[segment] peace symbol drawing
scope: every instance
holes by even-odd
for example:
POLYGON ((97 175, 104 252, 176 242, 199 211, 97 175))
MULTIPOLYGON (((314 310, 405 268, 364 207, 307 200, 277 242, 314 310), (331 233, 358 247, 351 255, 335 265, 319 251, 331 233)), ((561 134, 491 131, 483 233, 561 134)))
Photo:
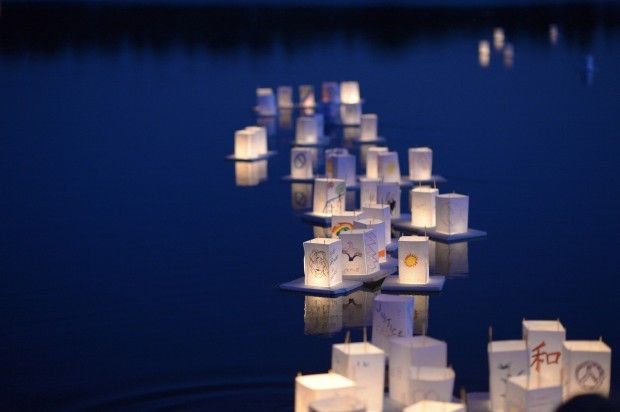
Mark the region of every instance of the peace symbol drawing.
POLYGON ((605 378, 605 372, 602 366, 596 362, 588 360, 579 364, 575 370, 575 377, 579 386, 583 389, 588 390, 594 390, 601 386, 605 378))
POLYGON ((305 153, 298 153, 294 158, 293 165, 294 163, 295 168, 299 168, 297 169, 304 167, 307 161, 305 153))

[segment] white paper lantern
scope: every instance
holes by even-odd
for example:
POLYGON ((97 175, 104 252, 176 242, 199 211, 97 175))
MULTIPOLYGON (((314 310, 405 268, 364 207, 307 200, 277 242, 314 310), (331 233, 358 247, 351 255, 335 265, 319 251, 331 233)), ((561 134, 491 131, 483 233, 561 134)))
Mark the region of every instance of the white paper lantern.
POLYGON ((329 297, 305 296, 304 307, 304 333, 309 335, 322 334, 329 334, 341 331, 343 326, 343 297, 329 297))
POLYGON ((256 110, 259 115, 264 116, 274 116, 276 113, 276 104, 275 97, 271 88, 256 88, 257 103, 256 110))
POLYGON ((340 83, 340 97, 341 103, 346 104, 356 104, 361 102, 360 93, 359 83, 356 81, 344 81, 340 83))
POLYGON ((294 107, 293 94, 293 88, 290 86, 279 86, 277 89, 277 102, 279 108, 290 109, 294 107))
POLYGON ((249 126, 244 129, 253 134, 253 144, 256 149, 256 155, 260 156, 268 153, 267 134, 267 130, 265 127, 257 126, 249 126))
POLYGON ((385 222, 381 220, 369 218, 364 218, 362 219, 355 220, 353 225, 354 229, 373 229, 377 239, 377 254, 380 262, 382 263, 387 261, 386 247, 385 238, 385 222))
POLYGON ((310 404, 317 400, 339 396, 350 396, 355 397, 357 392, 355 383, 351 380, 343 376, 336 373, 327 373, 321 374, 299 376, 295 378, 295 412, 308 412, 310 404))
POLYGON ((505 402, 504 410, 511 412, 551 412, 555 411, 562 401, 562 387, 558 384, 550 384, 544 380, 536 379, 524 375, 522 376, 512 377, 507 380, 505 402))
POLYGON ((367 155, 366 166, 366 178, 379 178, 378 167, 378 153, 388 153, 388 147, 373 147, 368 149, 367 155))
POLYGON ((304 264, 305 284, 311 286, 332 287, 342 283, 342 242, 338 239, 316 238, 303 243, 304 251, 304 264))
POLYGON ((390 339, 394 337, 410 337, 413 333, 413 314, 414 300, 412 296, 407 296, 380 294, 374 298, 374 305, 372 329, 372 343, 376 346, 380 348, 388 354, 390 349, 390 339))
POLYGON ((435 199, 436 205, 436 226, 435 230, 438 232, 452 235, 453 234, 466 233, 468 230, 468 218, 469 196, 452 193, 454 194, 443 194, 437 195, 435 199))
POLYGON ((312 207, 312 195, 313 185, 309 183, 291 183, 291 202, 293 210, 301 210, 308 209, 312 207))
POLYGON ((348 126, 359 125, 361 121, 362 112, 362 108, 360 103, 350 104, 346 104, 342 103, 340 106, 340 120, 343 125, 348 126))
POLYGON ((300 106, 305 109, 310 109, 315 107, 316 103, 314 89, 314 85, 299 85, 299 92, 300 106))
POLYGON ((378 289, 374 290, 360 289, 346 296, 343 300, 342 310, 343 314, 343 327, 350 328, 354 328, 370 326, 372 325, 373 310, 373 301, 376 295, 380 293, 378 289))
POLYGON ((427 284, 429 281, 429 261, 428 257, 429 249, 429 238, 426 236, 401 236, 398 241, 398 248, 399 282, 409 284, 427 284))
POLYGON ((423 400, 407 407, 402 412, 466 412, 466 408, 463 404, 451 402, 446 402, 427 400, 423 400))
POLYGON ((377 188, 380 182, 380 180, 376 178, 372 178, 360 177, 360 201, 361 207, 368 206, 379 203, 377 197, 377 188))
POLYGON ((492 411, 503 412, 506 393, 506 383, 509 378, 516 376, 527 376, 529 367, 526 343, 524 340, 509 340, 501 341, 489 342, 488 347, 490 403, 492 411))
POLYGON ((355 382, 358 388, 359 397, 366 405, 368 412, 381 412, 383 408, 384 394, 385 352, 379 348, 367 342, 359 342, 353 343, 336 344, 332 346, 332 367, 333 371, 347 377, 355 382))
POLYGON ((322 82, 322 90, 321 99, 323 103, 328 104, 336 104, 340 102, 340 90, 338 82, 322 82))
POLYGON ((438 194, 438 189, 427 187, 416 187, 410 191, 411 207, 411 222, 413 226, 424 228, 432 228, 436 226, 436 197, 438 194))
POLYGON ((346 185, 344 180, 337 179, 315 178, 314 183, 313 210, 314 214, 328 216, 345 211, 345 205, 346 185))
POLYGON ((291 149, 291 162, 290 166, 291 170, 291 178, 308 179, 313 178, 313 158, 312 160, 313 153, 310 148, 295 147, 291 149))
POLYGON ((568 399, 574 396, 587 393, 596 393, 605 397, 609 397, 610 385, 611 363, 611 348, 601 340, 595 340, 593 341, 564 341, 563 346, 563 389, 564 399, 568 399))
POLYGON ((411 367, 409 386, 409 390, 407 394, 408 400, 404 404, 409 405, 425 400, 431 400, 445 402, 450 402, 452 398, 455 374, 452 368, 442 367, 428 367, 424 366, 418 367, 411 367))
POLYGON ((361 130, 360 141, 374 141, 377 139, 378 121, 378 116, 375 114, 363 114, 361 117, 361 130))
POLYGON ((295 138, 295 142, 299 144, 317 144, 319 135, 318 125, 315 117, 311 116, 299 116, 296 121, 295 138))
POLYGON ((366 217, 373 219, 382 220, 385 224, 384 228, 385 238, 385 242, 388 246, 391 242, 391 213, 389 205, 377 204, 370 204, 372 205, 363 206, 362 209, 366 217))
POLYGON ((432 271, 434 267, 435 272, 445 275, 450 275, 465 274, 469 272, 468 259, 468 242, 464 241, 465 242, 451 243, 448 244, 439 242, 432 242, 435 246, 435 254, 429 248, 430 257, 435 256, 435 265, 433 266, 432 261, 430 266, 432 271))
POLYGON ((380 270, 380 266, 378 254, 378 245, 376 233, 373 229, 357 229, 343 232, 339 235, 342 242, 343 264, 343 274, 350 275, 367 275, 372 274, 380 270))
POLYGON ((237 186, 255 186, 267 179, 267 163, 266 159, 261 161, 249 162, 235 162, 235 177, 237 186))
POLYGON ((526 341, 528 349, 528 357, 530 366, 529 370, 530 380, 537 380, 542 379, 550 385, 559 385, 561 381, 562 355, 563 345, 566 336, 566 332, 560 321, 553 321, 525 320, 522 322, 523 332, 523 339, 526 341))
POLYGON ((257 144, 253 133, 246 129, 241 130, 236 130, 234 138, 234 154, 236 158, 241 159, 253 159, 258 157, 258 153, 259 149, 257 144))
POLYGON ((359 211, 344 211, 339 213, 333 214, 331 220, 331 237, 338 237, 342 232, 350 231, 354 229, 354 221, 363 218, 363 213, 359 211))
POLYGON ((390 214, 391 218, 400 218, 401 200, 401 191, 399 183, 393 182, 382 182, 377 185, 376 203, 388 205, 390 209, 390 214))
POLYGON ((419 147, 417 148, 409 148, 408 152, 409 160, 409 176, 411 180, 418 181, 430 180, 432 177, 432 150, 427 147, 419 147))
POLYGON ((339 396, 335 397, 317 400, 311 403, 309 409, 310 412, 366 412, 367 410, 365 404, 359 398, 348 396, 339 396))
POLYGON ((401 182, 401 177, 398 156, 398 152, 381 152, 377 154, 378 174, 378 178, 383 180, 385 182, 401 182))
POLYGON ((345 181, 348 187, 354 186, 356 183, 356 172, 355 168, 356 164, 356 159, 354 155, 348 154, 333 154, 328 156, 326 162, 326 173, 327 177, 341 179, 345 181))

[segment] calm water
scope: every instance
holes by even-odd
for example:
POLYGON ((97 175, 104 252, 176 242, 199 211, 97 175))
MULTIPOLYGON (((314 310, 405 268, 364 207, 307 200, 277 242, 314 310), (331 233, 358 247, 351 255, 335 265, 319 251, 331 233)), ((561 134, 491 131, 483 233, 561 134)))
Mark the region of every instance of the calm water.
MULTIPOLYGON (((615 349, 619 348, 617 234, 620 230, 618 184, 620 89, 620 26, 597 21, 586 27, 561 25, 555 46, 547 36, 548 20, 531 27, 512 21, 505 34, 515 50, 513 67, 505 67, 501 52, 492 51, 489 67, 480 67, 477 50, 479 39, 491 40, 494 23, 486 19, 443 28, 411 28, 402 39, 397 30, 384 37, 354 28, 316 33, 308 39, 276 30, 258 43, 243 35, 208 39, 168 36, 140 39, 139 30, 104 35, 60 38, 4 32, 0 58, 1 109, 0 114, 0 231, 1 409, 236 410, 251 404, 254 410, 291 410, 295 372, 321 372, 329 369, 331 344, 342 340, 347 329, 359 340, 372 290, 329 303, 279 291, 276 285, 303 274, 301 242, 314 236, 313 227, 301 221, 293 207, 294 192, 307 189, 279 181, 288 172, 291 131, 285 119, 278 119, 269 145, 280 153, 268 161, 268 179, 253 187, 236 186, 235 164, 223 160, 233 149, 233 130, 257 122, 251 111, 256 86, 310 83, 318 88, 323 80, 358 79, 366 102, 363 110, 380 114, 380 132, 405 163, 408 146, 430 145, 434 150, 435 171, 450 180, 439 189, 470 194, 470 226, 489 231, 489 238, 460 247, 456 264, 468 266, 468 275, 449 278, 442 293, 419 301, 428 304, 428 334, 449 342, 449 360, 457 374, 456 389, 487 391, 486 341, 488 325, 493 325, 496 339, 520 338, 522 318, 562 319, 570 339, 597 339, 600 335, 615 349), (596 68, 588 82, 582 72, 586 54, 592 54, 596 68)), ((620 361, 613 357, 613 391, 618 391, 620 361)), ((0 24, 11 20, 10 9, 4 10, 0 24)))

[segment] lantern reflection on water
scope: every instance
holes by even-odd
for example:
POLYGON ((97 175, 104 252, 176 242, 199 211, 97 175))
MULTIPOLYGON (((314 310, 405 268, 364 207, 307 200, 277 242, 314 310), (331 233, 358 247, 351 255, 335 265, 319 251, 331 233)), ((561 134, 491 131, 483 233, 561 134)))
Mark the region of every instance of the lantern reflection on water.
POLYGON ((260 161, 246 162, 239 161, 235 162, 235 174, 236 186, 255 186, 264 181, 267 180, 267 160, 258 160, 260 161))
POLYGON ((329 334, 341 331, 343 326, 343 297, 333 297, 335 298, 312 296, 306 296, 304 303, 304 333, 308 335, 323 334, 329 334))
POLYGON ((312 207, 312 191, 313 185, 309 183, 291 183, 291 202, 293 210, 303 210, 308 209, 312 207))
POLYGON ((337 373, 329 372, 331 373, 300 376, 296 377, 295 382, 295 412, 308 412, 311 403, 318 400, 340 396, 355 396, 357 392, 357 387, 353 381, 337 373))

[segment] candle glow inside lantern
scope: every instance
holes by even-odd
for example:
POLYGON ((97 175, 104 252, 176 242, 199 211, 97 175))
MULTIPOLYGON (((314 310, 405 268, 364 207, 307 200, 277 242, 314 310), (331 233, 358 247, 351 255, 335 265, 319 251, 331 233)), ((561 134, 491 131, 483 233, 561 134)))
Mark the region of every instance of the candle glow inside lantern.
POLYGON ((356 396, 357 389, 354 381, 339 374, 331 372, 330 373, 300 376, 296 377, 295 382, 295 412, 308 412, 310 404, 314 401, 339 396, 356 396))
POLYGON ((375 114, 363 114, 361 117, 361 128, 360 141, 373 141, 377 140, 378 120, 378 116, 375 114))
POLYGON ((425 147, 418 147, 416 148, 409 148, 408 152, 409 168, 409 176, 411 180, 418 181, 430 180, 432 177, 432 149, 425 147))
POLYGON ((366 412, 366 407, 364 403, 357 398, 349 396, 337 396, 333 397, 314 401, 310 404, 309 412, 366 412))
POLYGON ((398 157, 398 152, 381 152, 377 154, 378 173, 377 177, 381 179, 385 182, 396 182, 400 183, 401 179, 400 169, 398 157))
POLYGON ((455 374, 453 369, 449 367, 439 367, 413 366, 410 373, 408 399, 405 404, 410 405, 425 400, 431 400, 445 402, 451 402, 454 384, 455 374))
POLYGON ((317 121, 315 117, 311 116, 299 116, 296 121, 295 138, 295 142, 299 144, 318 144, 319 135, 319 131, 317 121))
POLYGON ((436 198, 438 194, 438 189, 427 187, 416 187, 410 191, 411 205, 411 222, 412 226, 423 228, 432 228, 436 226, 436 198))
POLYGON ((276 102, 275 97, 271 88, 257 88, 256 91, 257 103, 256 110, 259 115, 264 116, 274 116, 276 113, 276 102))
POLYGON ((398 248, 399 282, 409 284, 428 284, 429 280, 429 238, 426 236, 401 236, 398 241, 398 248))
POLYGON ((253 134, 253 145, 255 145, 256 151, 256 155, 260 156, 261 155, 267 154, 268 150, 267 145, 267 128, 260 126, 249 126, 244 129, 253 134))
POLYGON ((279 86, 277 89, 277 103, 279 108, 287 109, 291 109, 294 107, 293 96, 293 88, 290 86, 279 86))
POLYGON ((413 333, 413 314, 414 300, 412 296, 380 294, 375 297, 373 308, 372 337, 372 343, 388 354, 390 349, 390 339, 394 337, 411 337, 413 333))
POLYGON ((304 333, 308 335, 336 333, 343 329, 343 297, 329 297, 305 296, 304 307, 304 333))
POLYGON ((563 389, 564 399, 568 399, 575 396, 587 393, 596 393, 605 397, 609 397, 610 387, 611 359, 611 348, 601 340, 593 341, 565 341, 563 344, 563 389))
POLYGON ((466 408, 463 404, 451 402, 445 402, 429 400, 423 400, 407 407, 402 412, 466 412, 466 408))
POLYGON ((314 85, 299 85, 299 92, 300 106, 303 108, 315 108, 316 104, 314 89, 314 85))
POLYGON ((377 202, 376 203, 389 205, 390 210, 390 214, 391 218, 400 218, 401 200, 401 191, 399 183, 393 182, 388 182, 386 183, 379 183, 377 186, 377 195, 376 193, 377 202))
POLYGON ((367 275, 372 274, 380 270, 380 266, 378 254, 378 246, 377 237, 374 229, 357 229, 343 232, 339 235, 342 242, 343 266, 342 274, 351 275, 367 275))
POLYGON ((361 219, 355 220, 353 225, 355 229, 373 229, 377 239, 377 253, 380 263, 386 262, 387 258, 385 238, 385 222, 382 220, 368 218, 361 219))
POLYGON ((528 412, 532 411, 541 412, 553 412, 562 401, 562 387, 558 384, 551 384, 543 379, 539 380, 523 375, 509 378, 506 383, 506 390, 504 411, 515 412, 528 412))
POLYGON ((451 194, 437 194, 435 199, 436 205, 436 231, 450 235, 454 234, 465 233, 468 231, 468 218, 469 196, 453 193, 451 194))
POLYGON ((342 242, 338 239, 316 238, 303 243, 304 253, 304 264, 305 284, 310 286, 331 287, 342 283, 342 242))
POLYGON ((391 243, 391 215, 390 206, 381 204, 373 204, 371 205, 363 206, 362 209, 366 217, 373 219, 381 220, 385 223, 384 227, 385 239, 385 244, 388 245, 391 243))
POLYGON ((321 99, 323 103, 330 104, 335 104, 340 103, 340 90, 338 82, 322 82, 322 90, 321 99))
POLYGON ((331 226, 330 231, 331 237, 337 237, 343 233, 354 229, 354 221, 363 218, 363 212, 355 211, 344 211, 339 213, 333 214, 331 220, 331 226))
POLYGON ((313 151, 309 148, 295 147, 291 149, 291 177, 294 178, 308 179, 313 178, 313 151))
POLYGON ((313 213, 320 215, 327 216, 343 212, 345 209, 345 205, 346 185, 344 180, 323 178, 315 178, 314 183, 313 208, 313 213))
POLYGON ((558 321, 523 320, 522 324, 523 330, 523 338, 526 342, 528 350, 528 357, 530 366, 529 371, 530 380, 538 380, 542 378, 550 385, 559 385, 561 381, 562 355, 563 342, 565 342, 566 332, 562 324, 558 321))
POLYGON ((488 347, 490 403, 492 411, 503 411, 505 401, 507 380, 514 376, 525 376, 528 374, 529 364, 528 360, 526 342, 522 340, 508 340, 504 341, 499 341, 489 342, 488 347))
POLYGON ((367 153, 366 168, 366 178, 379 178, 378 167, 378 153, 384 153, 388 152, 388 147, 373 147, 368 149, 367 153))
POLYGON ((348 154, 333 154, 327 157, 326 166, 326 174, 328 178, 333 178, 345 180, 346 186, 350 187, 356 185, 356 160, 355 156, 347 153, 348 154))
POLYGON ((361 103, 349 104, 342 103, 340 106, 340 120, 343 125, 348 126, 359 125, 361 121, 362 111, 361 103))
POLYGON ((385 352, 379 348, 367 342, 352 343, 336 344, 332 346, 332 367, 333 371, 346 377, 354 381, 358 388, 359 397, 366 404, 368 412, 381 412, 383 408, 384 394, 385 352))
POLYGON ((376 178, 372 178, 360 177, 360 203, 362 207, 367 206, 374 204, 380 203, 377 198, 378 190, 377 190, 380 180, 376 178))
POLYGON ((346 104, 357 104, 361 102, 359 82, 355 81, 344 81, 340 83, 340 99, 341 103, 346 104))

